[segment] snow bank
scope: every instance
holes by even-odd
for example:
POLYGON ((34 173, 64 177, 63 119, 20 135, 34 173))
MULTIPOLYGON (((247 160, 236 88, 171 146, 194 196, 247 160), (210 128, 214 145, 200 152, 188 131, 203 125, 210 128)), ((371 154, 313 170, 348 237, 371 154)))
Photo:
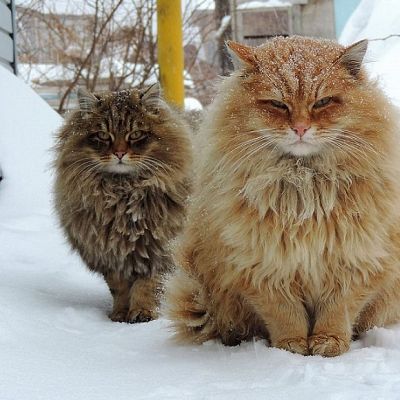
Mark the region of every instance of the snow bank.
POLYGON ((0 221, 4 216, 25 215, 32 217, 33 213, 40 212, 49 213, 49 192, 51 185, 51 181, 49 169, 51 158, 50 148, 53 142, 52 133, 60 126, 61 117, 54 111, 31 89, 20 80, 0 66, 0 108, 1 112, 0 123, 0 162, 3 172, 3 180, 0 185, 0 221))
POLYGON ((400 76, 399 72, 400 60, 400 37, 392 37, 385 40, 375 40, 373 39, 385 38, 394 34, 400 35, 400 6, 398 0, 387 0, 383 1, 375 0, 362 0, 346 25, 339 40, 343 44, 347 45, 366 38, 370 40, 368 52, 366 58, 366 65, 372 76, 378 78, 383 88, 394 103, 400 106, 400 76))

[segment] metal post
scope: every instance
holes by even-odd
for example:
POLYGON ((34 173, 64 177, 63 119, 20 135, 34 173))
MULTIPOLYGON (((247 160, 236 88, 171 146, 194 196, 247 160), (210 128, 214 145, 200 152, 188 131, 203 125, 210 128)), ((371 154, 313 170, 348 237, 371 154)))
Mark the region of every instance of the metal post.
POLYGON ((183 51, 182 28, 181 0, 157 0, 158 50, 158 60, 160 71, 160 75, 161 85, 163 89, 165 99, 170 102, 182 108, 184 101, 184 93, 183 74, 184 64, 183 51))

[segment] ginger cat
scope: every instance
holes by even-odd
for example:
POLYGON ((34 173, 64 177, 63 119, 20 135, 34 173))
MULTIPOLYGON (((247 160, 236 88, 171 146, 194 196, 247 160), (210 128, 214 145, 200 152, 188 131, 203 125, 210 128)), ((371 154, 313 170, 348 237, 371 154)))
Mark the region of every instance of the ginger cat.
POLYGON ((346 48, 331 41, 298 37, 282 38, 278 37, 255 49, 232 42, 227 43, 237 63, 237 70, 224 81, 201 133, 205 142, 204 159, 189 219, 177 257, 180 268, 168 283, 165 308, 167 317, 172 320, 177 339, 197 343, 218 337, 230 346, 255 337, 267 338, 272 346, 307 355, 337 356, 347 351, 352 337, 373 327, 392 323, 400 320, 400 267, 399 146, 397 117, 392 106, 375 83, 368 78, 362 66, 362 61, 367 48, 367 40, 346 48))

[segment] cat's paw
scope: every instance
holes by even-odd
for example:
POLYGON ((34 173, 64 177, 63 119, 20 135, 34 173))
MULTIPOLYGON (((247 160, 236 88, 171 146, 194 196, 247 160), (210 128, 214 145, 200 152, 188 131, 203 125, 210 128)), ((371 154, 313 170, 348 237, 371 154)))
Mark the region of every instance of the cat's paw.
POLYGON ((289 351, 293 353, 301 354, 304 355, 308 355, 309 353, 308 345, 307 340, 306 338, 299 337, 295 337, 293 338, 285 338, 277 341, 272 345, 275 347, 289 351))
POLYGON ((131 323, 135 323, 148 322, 150 321, 158 318, 158 313, 154 311, 150 310, 142 309, 130 309, 127 315, 127 322, 131 323))
POLYGON ((315 355, 320 355, 326 357, 332 357, 340 355, 346 352, 350 348, 350 343, 348 339, 335 335, 321 334, 317 334, 309 337, 308 343, 309 343, 310 354, 315 355))
POLYGON ((112 312, 107 316, 114 322, 128 322, 127 319, 128 311, 127 309, 125 310, 117 310, 112 312))

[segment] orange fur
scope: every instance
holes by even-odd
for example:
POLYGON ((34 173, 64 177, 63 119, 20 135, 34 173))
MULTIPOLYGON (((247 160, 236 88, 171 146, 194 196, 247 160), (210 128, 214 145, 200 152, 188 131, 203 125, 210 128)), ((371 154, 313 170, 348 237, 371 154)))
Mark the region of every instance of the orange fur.
POLYGON ((224 81, 203 130, 204 157, 190 216, 177 258, 180 269, 167 284, 165 311, 175 327, 178 340, 200 343, 213 338, 220 338, 224 343, 233 344, 256 336, 268 338, 271 345, 302 354, 339 355, 347 350, 353 333, 359 333, 377 325, 392 323, 400 318, 400 220, 398 172, 399 162, 396 116, 391 105, 375 84, 369 80, 360 64, 367 45, 363 42, 347 49, 333 42, 296 37, 276 38, 257 48, 228 44, 243 64, 232 76, 224 81), (292 131, 300 123, 308 124, 310 134, 300 140, 292 131))

